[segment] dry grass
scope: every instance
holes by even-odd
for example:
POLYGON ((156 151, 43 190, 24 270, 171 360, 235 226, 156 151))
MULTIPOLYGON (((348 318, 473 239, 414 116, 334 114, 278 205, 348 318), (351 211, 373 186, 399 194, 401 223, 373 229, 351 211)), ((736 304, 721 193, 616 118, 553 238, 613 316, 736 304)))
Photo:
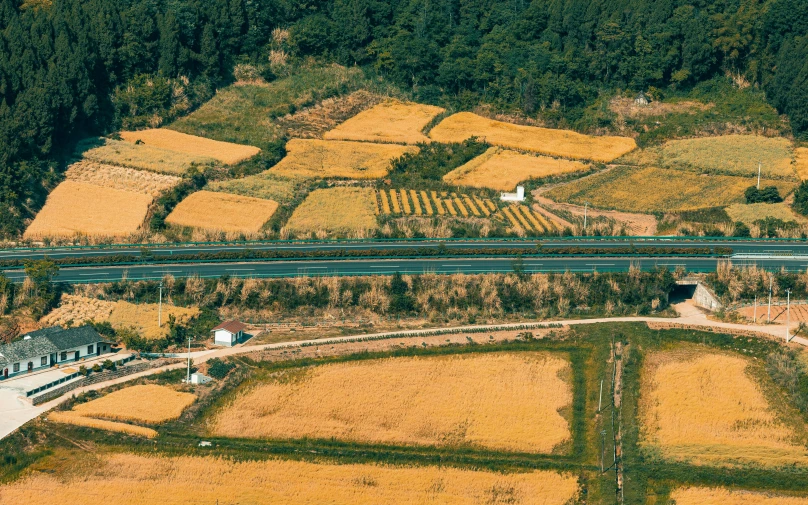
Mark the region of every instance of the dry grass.
POLYGON ((767 137, 752 135, 727 135, 723 136, 668 141, 659 153, 661 162, 664 166, 690 168, 702 171, 724 173, 753 177, 757 175, 758 161, 762 162, 761 171, 764 176, 785 177, 794 177, 795 173, 792 164, 792 144, 788 139, 767 137))
POLYGON ((323 138, 333 140, 348 140, 378 142, 386 142, 412 144, 432 141, 421 132, 434 117, 442 113, 444 109, 439 107, 414 103, 405 103, 397 101, 388 101, 360 113, 331 130, 325 133, 323 138))
POLYGON ((519 182, 556 175, 587 170, 589 166, 579 162, 553 158, 544 156, 534 156, 503 149, 496 147, 492 147, 482 155, 446 174, 442 179, 450 184, 506 191, 513 190, 519 182))
POLYGON ((417 153, 419 148, 389 144, 374 144, 365 142, 327 141, 312 139, 292 139, 286 145, 287 155, 280 162, 270 169, 270 173, 283 176, 319 178, 337 177, 355 179, 375 179, 386 176, 390 170, 392 161, 406 153, 417 153))
POLYGON ((315 232, 323 230, 333 232, 361 233, 376 228, 376 200, 375 191, 370 188, 344 187, 336 187, 315 190, 296 208, 286 225, 291 231, 304 233, 315 232))
POLYGON ((234 179, 209 183, 206 189, 212 191, 234 194, 268 200, 273 200, 280 203, 290 202, 294 199, 301 185, 306 179, 295 177, 283 177, 273 174, 268 170, 258 174, 238 179, 234 179))
POLYGON ((190 195, 178 204, 165 220, 168 224, 200 228, 214 231, 237 232, 257 232, 272 216, 278 208, 278 203, 274 201, 238 195, 207 191, 198 191, 190 195))
POLYGON ((568 406, 572 399, 570 387, 559 375, 569 371, 568 361, 545 353, 504 353, 420 358, 396 358, 320 366, 301 375, 263 384, 241 394, 215 417, 212 431, 218 436, 269 438, 334 438, 364 442, 439 445, 467 445, 501 450, 547 453, 570 439, 569 424, 558 411, 568 406))
POLYGON ((795 221, 804 222, 804 219, 795 214, 785 202, 773 204, 762 203, 750 204, 734 204, 726 208, 726 212, 733 221, 740 221, 750 226, 754 221, 765 219, 769 217, 781 220, 785 222, 793 222, 795 221))
POLYGON ((200 156, 212 158, 226 164, 234 164, 253 157, 261 151, 258 147, 218 141, 161 128, 162 129, 150 129, 138 131, 120 132, 121 137, 125 140, 133 143, 139 140, 146 145, 188 154, 195 156, 200 156))
POLYGON ((97 236, 125 236, 136 232, 144 222, 152 197, 145 194, 71 181, 64 181, 51 192, 44 206, 24 233, 24 238, 67 237, 78 235, 97 236))
POLYGON ((634 98, 624 97, 614 97, 609 103, 609 109, 619 115, 624 117, 639 118, 654 116, 662 116, 672 114, 678 114, 687 113, 692 114, 712 108, 715 104, 688 100, 669 102, 652 101, 647 105, 643 106, 635 103, 634 98))
POLYGON ((329 98, 312 106, 288 115, 275 119, 279 126, 286 129, 287 136, 294 138, 322 138, 323 134, 332 129, 342 122, 381 102, 385 98, 380 95, 363 90, 359 90, 347 95, 329 98))
POLYGON ((642 430, 642 445, 659 450, 664 458, 696 464, 717 465, 755 464, 770 467, 808 464, 808 449, 795 441, 795 432, 779 420, 777 414, 747 370, 751 362, 739 356, 691 351, 665 351, 650 355, 643 373, 643 400, 641 408, 642 430))
POLYGON ((0 499, 1 504, 24 503, 29 505, 86 502, 88 492, 103 497, 105 505, 182 505, 223 503, 280 503, 291 505, 326 503, 337 505, 367 505, 384 503, 402 505, 441 503, 457 505, 488 504, 537 505, 565 505, 575 499, 578 489, 577 476, 549 471, 533 471, 522 473, 503 473, 430 466, 413 467, 352 464, 315 463, 289 460, 239 461, 209 457, 180 456, 172 458, 121 453, 113 453, 75 463, 69 475, 53 475, 43 472, 31 472, 15 482, 4 486, 0 499))
POLYGON ((60 306, 42 318, 40 322, 45 325, 76 326, 89 321, 108 322, 116 329, 134 329, 142 337, 148 339, 157 339, 167 337, 169 330, 167 323, 169 316, 174 316, 178 324, 185 324, 192 318, 199 314, 199 309, 180 307, 164 303, 162 309, 162 326, 158 326, 158 304, 134 304, 124 301, 112 302, 76 295, 64 294, 61 298, 60 306))
POLYGON ((798 176, 801 180, 808 180, 808 147, 799 147, 795 149, 795 163, 794 167, 796 172, 798 176))
POLYGON ((93 143, 103 142, 103 144, 96 147, 86 146, 89 148, 81 153, 85 159, 101 163, 170 174, 181 175, 194 165, 207 165, 216 163, 215 158, 194 155, 142 144, 134 144, 130 142, 108 139, 93 139, 93 143))
POLYGON ((190 393, 180 392, 165 386, 150 384, 148 385, 138 385, 124 388, 88 402, 76 405, 72 411, 84 417, 99 418, 110 420, 136 422, 150 424, 158 424, 179 418, 183 411, 196 401, 196 396, 190 393))
POLYGON ((768 493, 744 491, 733 491, 722 488, 689 487, 674 489, 670 498, 678 505, 808 505, 808 498, 800 497, 790 497, 768 493))
POLYGON ((154 438, 158 435, 155 430, 150 428, 119 422, 110 421, 85 417, 77 413, 70 411, 65 412, 52 412, 46 417, 49 421, 115 432, 122 433, 149 438, 154 438))
POLYGON ((65 173, 66 179, 71 181, 92 184, 99 186, 145 194, 155 197, 175 186, 182 180, 178 177, 118 166, 103 164, 87 161, 81 161, 71 165, 65 173))
MULTIPOLYGON (((744 191, 754 183, 753 179, 733 176, 713 175, 701 175, 688 171, 654 168, 640 168, 619 167, 591 176, 576 180, 548 191, 543 195, 555 201, 583 205, 587 201, 592 207, 642 213, 668 212, 729 205, 744 202, 744 191)), ((783 181, 761 181, 761 187, 773 185, 777 187, 784 197, 794 189, 795 184, 783 181)))
POLYGON ((430 138, 442 142, 461 142, 471 137, 484 138, 488 143, 508 148, 532 151, 553 156, 607 162, 611 161, 635 149, 637 145, 632 138, 611 136, 589 136, 570 131, 518 125, 488 119, 469 112, 461 112, 448 117, 430 131, 430 138))

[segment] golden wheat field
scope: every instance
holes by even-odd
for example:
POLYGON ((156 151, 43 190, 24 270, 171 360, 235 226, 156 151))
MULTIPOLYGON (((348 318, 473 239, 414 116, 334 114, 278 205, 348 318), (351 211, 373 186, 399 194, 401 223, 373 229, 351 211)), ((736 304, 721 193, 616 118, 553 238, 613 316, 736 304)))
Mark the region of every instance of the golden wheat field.
POLYGON ((671 494, 671 499, 678 505, 808 505, 808 498, 783 496, 772 493, 768 493, 745 491, 735 491, 722 488, 690 487, 674 489, 671 494))
POLYGON ((795 163, 794 167, 796 172, 798 176, 801 180, 808 180, 808 147, 799 147, 795 149, 795 163))
POLYGON ((174 316, 178 324, 184 324, 199 313, 199 309, 195 307, 185 308, 164 303, 162 307, 162 326, 158 326, 158 304, 135 304, 124 301, 111 302, 77 295, 63 294, 61 298, 60 306, 43 317, 40 322, 45 325, 75 326, 89 321, 108 322, 116 329, 132 328, 142 337, 148 339, 159 339, 168 335, 169 329, 167 323, 169 317, 174 316))
POLYGON ((532 209, 529 206, 514 204, 504 208, 494 215, 501 217, 511 228, 546 233, 556 231, 558 227, 544 215, 542 213, 532 209))
POLYGON ((519 182, 556 175, 587 170, 589 166, 580 162, 541 156, 529 155, 496 147, 492 147, 483 154, 443 176, 443 180, 450 184, 506 191, 513 190, 519 182))
POLYGON ((726 135, 720 136, 668 141, 663 147, 659 155, 663 165, 671 167, 691 168, 702 171, 754 177, 758 171, 758 161, 762 162, 761 169, 762 176, 795 177, 795 172, 792 163, 793 152, 791 142, 784 138, 775 138, 752 135, 726 135))
POLYGON ((360 113, 324 134, 323 138, 330 140, 345 140, 413 144, 432 141, 421 132, 434 117, 444 112, 444 108, 414 103, 407 103, 396 101, 389 101, 377 105, 360 113))
POLYGON ((61 183, 49 194, 45 204, 24 233, 24 238, 67 237, 78 235, 95 236, 125 236, 136 232, 144 222, 152 199, 150 195, 68 180, 61 183))
POLYGON ((564 505, 571 502, 578 493, 578 483, 575 475, 540 470, 521 473, 503 473, 430 466, 415 467, 354 464, 315 463, 289 460, 239 461, 209 457, 188 456, 168 457, 115 453, 89 457, 85 454, 80 461, 75 457, 67 459, 75 462, 64 475, 54 475, 44 472, 30 472, 12 484, 4 485, 0 498, 0 504, 25 504, 80 503, 87 501, 88 491, 103 498, 106 505, 194 505, 202 503, 243 504, 273 503, 295 505, 327 503, 334 505, 373 505, 377 504, 418 505, 433 503, 460 505, 508 504, 517 505, 564 505))
POLYGON ((333 438, 363 442, 429 445, 466 445, 500 450, 548 453, 570 438, 569 423, 558 411, 571 403, 571 386, 559 375, 569 373, 568 360, 546 353, 494 353, 481 355, 460 355, 437 357, 395 358, 319 366, 303 374, 265 383, 238 394, 230 405, 220 411, 212 422, 212 432, 218 436, 266 438, 333 438))
POLYGON ((143 144, 135 144, 131 142, 108 139, 92 139, 92 145, 101 144, 94 147, 88 142, 83 143, 88 148, 81 153, 84 159, 104 164, 114 165, 169 174, 181 175, 194 165, 202 166, 217 163, 214 158, 190 154, 143 144))
POLYGON ((756 221, 771 217, 777 219, 787 222, 803 221, 803 219, 794 213, 785 202, 770 204, 765 203, 743 204, 734 204, 726 208, 726 211, 732 221, 745 223, 749 225, 756 221))
POLYGON ((301 233, 324 232, 362 233, 377 227, 376 215, 377 211, 375 191, 371 188, 351 187, 335 187, 331 188, 318 189, 309 194, 305 200, 295 209, 286 226, 289 230, 301 233))
POLYGON ((203 190, 193 193, 179 203, 166 219, 166 222, 173 225, 199 228, 215 231, 238 232, 258 232, 272 216, 280 205, 274 201, 244 196, 203 190))
POLYGON ((700 465, 734 465, 753 464, 770 467, 808 464, 808 450, 796 440, 795 431, 780 420, 778 414, 766 399, 761 388, 750 375, 750 361, 740 356, 684 350, 652 353, 648 358, 643 374, 641 413, 642 427, 641 444, 661 453, 665 459, 688 462, 700 465))
POLYGON ((250 158, 259 153, 260 149, 256 147, 213 140, 167 129, 161 128, 136 131, 120 132, 121 137, 126 141, 135 143, 139 140, 146 145, 202 157, 212 158, 226 164, 235 164, 250 158))
POLYGON ((155 438, 158 434, 154 429, 125 423, 87 417, 72 411, 59 411, 49 413, 47 416, 48 421, 59 423, 109 431, 150 438, 155 438))
POLYGON ((355 179, 375 179, 386 176, 390 170, 392 161, 406 153, 416 153, 420 149, 416 147, 391 144, 376 144, 365 142, 337 141, 328 141, 313 139, 292 139, 286 145, 287 154, 280 162, 270 169, 270 173, 281 176, 320 178, 337 177, 355 179))
POLYGON ((400 189, 402 190, 381 190, 377 192, 379 203, 379 208, 383 214, 390 215, 402 214, 406 215, 421 214, 432 215, 436 213, 443 216, 446 212, 445 208, 450 205, 453 211, 457 204, 453 203, 455 199, 461 200, 466 211, 476 216, 489 216, 496 205, 488 198, 471 197, 465 194, 451 196, 441 195, 434 191, 430 192, 400 189))
MULTIPOLYGON (((753 179, 735 176, 713 175, 700 175, 691 171, 655 168, 618 167, 553 188, 542 195, 558 202, 583 205, 586 201, 592 207, 642 213, 679 211, 731 205, 745 202, 744 191, 754 183, 753 179)), ((783 197, 788 194, 796 187, 792 182, 763 180, 761 186, 776 186, 783 197)))
POLYGON ((67 180, 127 191, 142 193, 155 197, 179 184, 181 178, 173 176, 118 166, 104 164, 88 161, 79 161, 69 166, 65 174, 67 180))
POLYGON ((446 118, 430 131, 430 137, 434 140, 442 142, 461 142, 472 137, 478 137, 491 144, 507 148, 526 150, 559 157, 609 162, 637 148, 634 140, 626 137, 606 136, 590 136, 571 131, 519 125, 488 119, 469 112, 461 112, 446 118))
POLYGON ((151 384, 126 387, 85 403, 77 404, 72 411, 84 417, 112 420, 137 422, 149 424, 157 424, 179 418, 183 411, 195 401, 196 397, 192 393, 179 392, 165 386, 151 384))
POLYGON ((268 170, 260 173, 242 178, 210 182, 206 188, 206 190, 234 194, 275 201, 281 203, 292 201, 295 197, 300 186, 307 179, 295 177, 282 177, 273 174, 268 170))

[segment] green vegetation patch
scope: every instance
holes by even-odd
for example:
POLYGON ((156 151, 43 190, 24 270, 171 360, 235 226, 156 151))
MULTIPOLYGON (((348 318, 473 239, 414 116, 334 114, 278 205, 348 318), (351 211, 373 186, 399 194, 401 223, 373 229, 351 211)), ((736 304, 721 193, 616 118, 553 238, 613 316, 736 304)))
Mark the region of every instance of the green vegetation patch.
POLYGON ((279 176, 266 171, 258 174, 237 179, 211 182, 206 189, 213 191, 235 194, 252 197, 273 200, 283 204, 293 201, 298 197, 303 185, 304 187, 307 179, 279 176))

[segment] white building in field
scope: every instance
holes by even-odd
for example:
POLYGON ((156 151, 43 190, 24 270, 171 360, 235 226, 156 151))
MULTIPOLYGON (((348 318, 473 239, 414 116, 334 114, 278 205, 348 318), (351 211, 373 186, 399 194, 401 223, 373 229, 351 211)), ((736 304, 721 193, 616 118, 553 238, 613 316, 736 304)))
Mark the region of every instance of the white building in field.
POLYGON ((244 337, 244 330, 247 326, 239 321, 235 320, 225 321, 211 330, 214 334, 214 344, 230 347, 241 341, 244 337))
POLYGON ((501 201, 520 202, 525 201, 525 193, 524 186, 517 186, 516 193, 501 193, 500 197, 501 201))
POLYGON ((46 368, 59 364, 78 361, 85 358, 97 356, 112 351, 112 344, 94 330, 91 326, 85 326, 66 329, 57 326, 34 331, 24 334, 22 339, 0 346, 0 380, 22 373, 27 373, 46 368))

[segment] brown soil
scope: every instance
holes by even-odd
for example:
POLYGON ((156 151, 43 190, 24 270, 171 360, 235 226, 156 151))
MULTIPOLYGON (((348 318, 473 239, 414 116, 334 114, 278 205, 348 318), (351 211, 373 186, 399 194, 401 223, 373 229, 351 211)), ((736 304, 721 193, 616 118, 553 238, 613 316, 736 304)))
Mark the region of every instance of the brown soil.
POLYGON ((359 90, 348 95, 327 99, 311 107, 299 111, 294 114, 284 116, 276 120, 279 126, 286 131, 289 137, 298 138, 314 138, 321 139, 324 133, 357 114, 381 102, 385 97, 363 90, 359 90))
MULTIPOLYGON (((590 207, 585 211, 589 217, 605 217, 613 220, 625 226, 630 233, 637 236, 651 236, 655 234, 657 229, 657 219, 652 215, 616 211, 598 210, 590 207)), ((552 210, 563 210, 577 216, 583 216, 585 210, 583 206, 564 203, 557 203, 547 198, 542 196, 536 192, 533 199, 539 204, 552 210)), ((541 188, 545 190, 550 188, 541 188)))

